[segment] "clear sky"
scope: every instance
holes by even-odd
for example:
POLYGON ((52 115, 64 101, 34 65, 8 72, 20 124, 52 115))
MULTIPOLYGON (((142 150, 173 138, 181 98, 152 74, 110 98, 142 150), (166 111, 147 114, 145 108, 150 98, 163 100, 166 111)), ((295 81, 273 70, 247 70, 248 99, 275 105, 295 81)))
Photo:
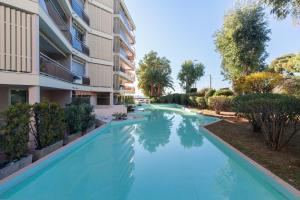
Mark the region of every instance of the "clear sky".
MULTIPOLYGON (((176 92, 180 92, 181 89, 178 83, 177 76, 179 70, 182 62, 187 59, 196 60, 200 61, 206 66, 205 71, 205 76, 200 79, 197 83, 197 87, 200 88, 209 86, 209 80, 208 75, 212 73, 212 84, 214 88, 219 88, 231 86, 228 82, 223 81, 223 77, 220 73, 220 65, 221 61, 220 56, 215 50, 213 35, 222 26, 224 14, 231 8, 234 7, 235 0, 144 0, 125 0, 127 6, 135 22, 137 28, 136 33, 136 38, 137 64, 144 54, 152 50, 156 51, 161 56, 165 56, 171 61, 172 71, 172 76, 174 81, 176 92)), ((291 19, 280 21, 274 19, 274 16, 268 14, 267 16, 272 33, 270 36, 271 40, 268 44, 267 50, 269 54, 267 61, 268 62, 279 56, 288 53, 300 52, 300 25, 297 26, 293 24, 291 19)))

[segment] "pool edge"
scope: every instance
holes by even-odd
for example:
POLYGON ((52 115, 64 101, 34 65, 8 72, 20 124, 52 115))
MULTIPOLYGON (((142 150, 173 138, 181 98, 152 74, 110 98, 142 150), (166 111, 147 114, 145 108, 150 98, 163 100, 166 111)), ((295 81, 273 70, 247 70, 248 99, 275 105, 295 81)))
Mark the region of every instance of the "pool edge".
MULTIPOLYGON (((206 126, 208 126, 224 120, 225 119, 221 119, 218 121, 214 122, 200 126, 202 128, 214 138, 214 139, 222 144, 232 151, 255 167, 259 171, 270 178, 276 183, 285 189, 292 194, 295 198, 299 198, 300 200, 300 191, 291 185, 275 174, 257 162, 246 155, 230 144, 215 134, 211 131, 206 128, 206 126)), ((266 181, 273 187, 276 189, 279 189, 269 181, 268 180, 264 180, 266 181)))

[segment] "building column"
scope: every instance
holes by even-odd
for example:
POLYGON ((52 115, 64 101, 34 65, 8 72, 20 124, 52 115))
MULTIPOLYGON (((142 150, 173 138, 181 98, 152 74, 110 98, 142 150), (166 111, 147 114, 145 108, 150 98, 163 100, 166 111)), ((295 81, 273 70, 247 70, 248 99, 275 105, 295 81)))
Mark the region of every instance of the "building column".
POLYGON ((114 105, 114 93, 112 91, 110 94, 110 104, 111 106, 114 105))
POLYGON ((90 96, 90 104, 95 107, 96 105, 97 107, 97 94, 96 93, 90 96))
POLYGON ((33 87, 29 87, 28 90, 28 96, 29 104, 39 103, 40 101, 40 86, 31 86, 33 87))

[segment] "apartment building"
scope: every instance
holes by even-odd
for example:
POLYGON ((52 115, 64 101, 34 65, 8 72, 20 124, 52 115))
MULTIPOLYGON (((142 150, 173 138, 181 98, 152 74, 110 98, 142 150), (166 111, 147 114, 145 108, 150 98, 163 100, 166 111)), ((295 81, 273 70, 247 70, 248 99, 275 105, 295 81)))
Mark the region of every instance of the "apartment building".
POLYGON ((81 98, 96 106, 100 105, 112 106, 119 103, 120 96, 134 94, 135 66, 134 67, 135 51, 133 47, 135 43, 134 31, 135 26, 123 0, 0 0, 0 111, 8 106, 20 102, 27 102, 31 104, 46 99, 59 103, 63 106, 76 98, 81 98))

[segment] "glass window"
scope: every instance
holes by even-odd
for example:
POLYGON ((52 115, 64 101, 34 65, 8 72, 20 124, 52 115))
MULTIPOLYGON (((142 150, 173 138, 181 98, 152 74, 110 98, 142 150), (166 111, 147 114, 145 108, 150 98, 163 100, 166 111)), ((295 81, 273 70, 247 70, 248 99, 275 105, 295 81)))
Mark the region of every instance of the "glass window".
POLYGON ((27 103, 28 101, 27 102, 28 97, 28 93, 27 90, 11 90, 10 95, 10 101, 11 105, 14 105, 20 103, 27 103))

